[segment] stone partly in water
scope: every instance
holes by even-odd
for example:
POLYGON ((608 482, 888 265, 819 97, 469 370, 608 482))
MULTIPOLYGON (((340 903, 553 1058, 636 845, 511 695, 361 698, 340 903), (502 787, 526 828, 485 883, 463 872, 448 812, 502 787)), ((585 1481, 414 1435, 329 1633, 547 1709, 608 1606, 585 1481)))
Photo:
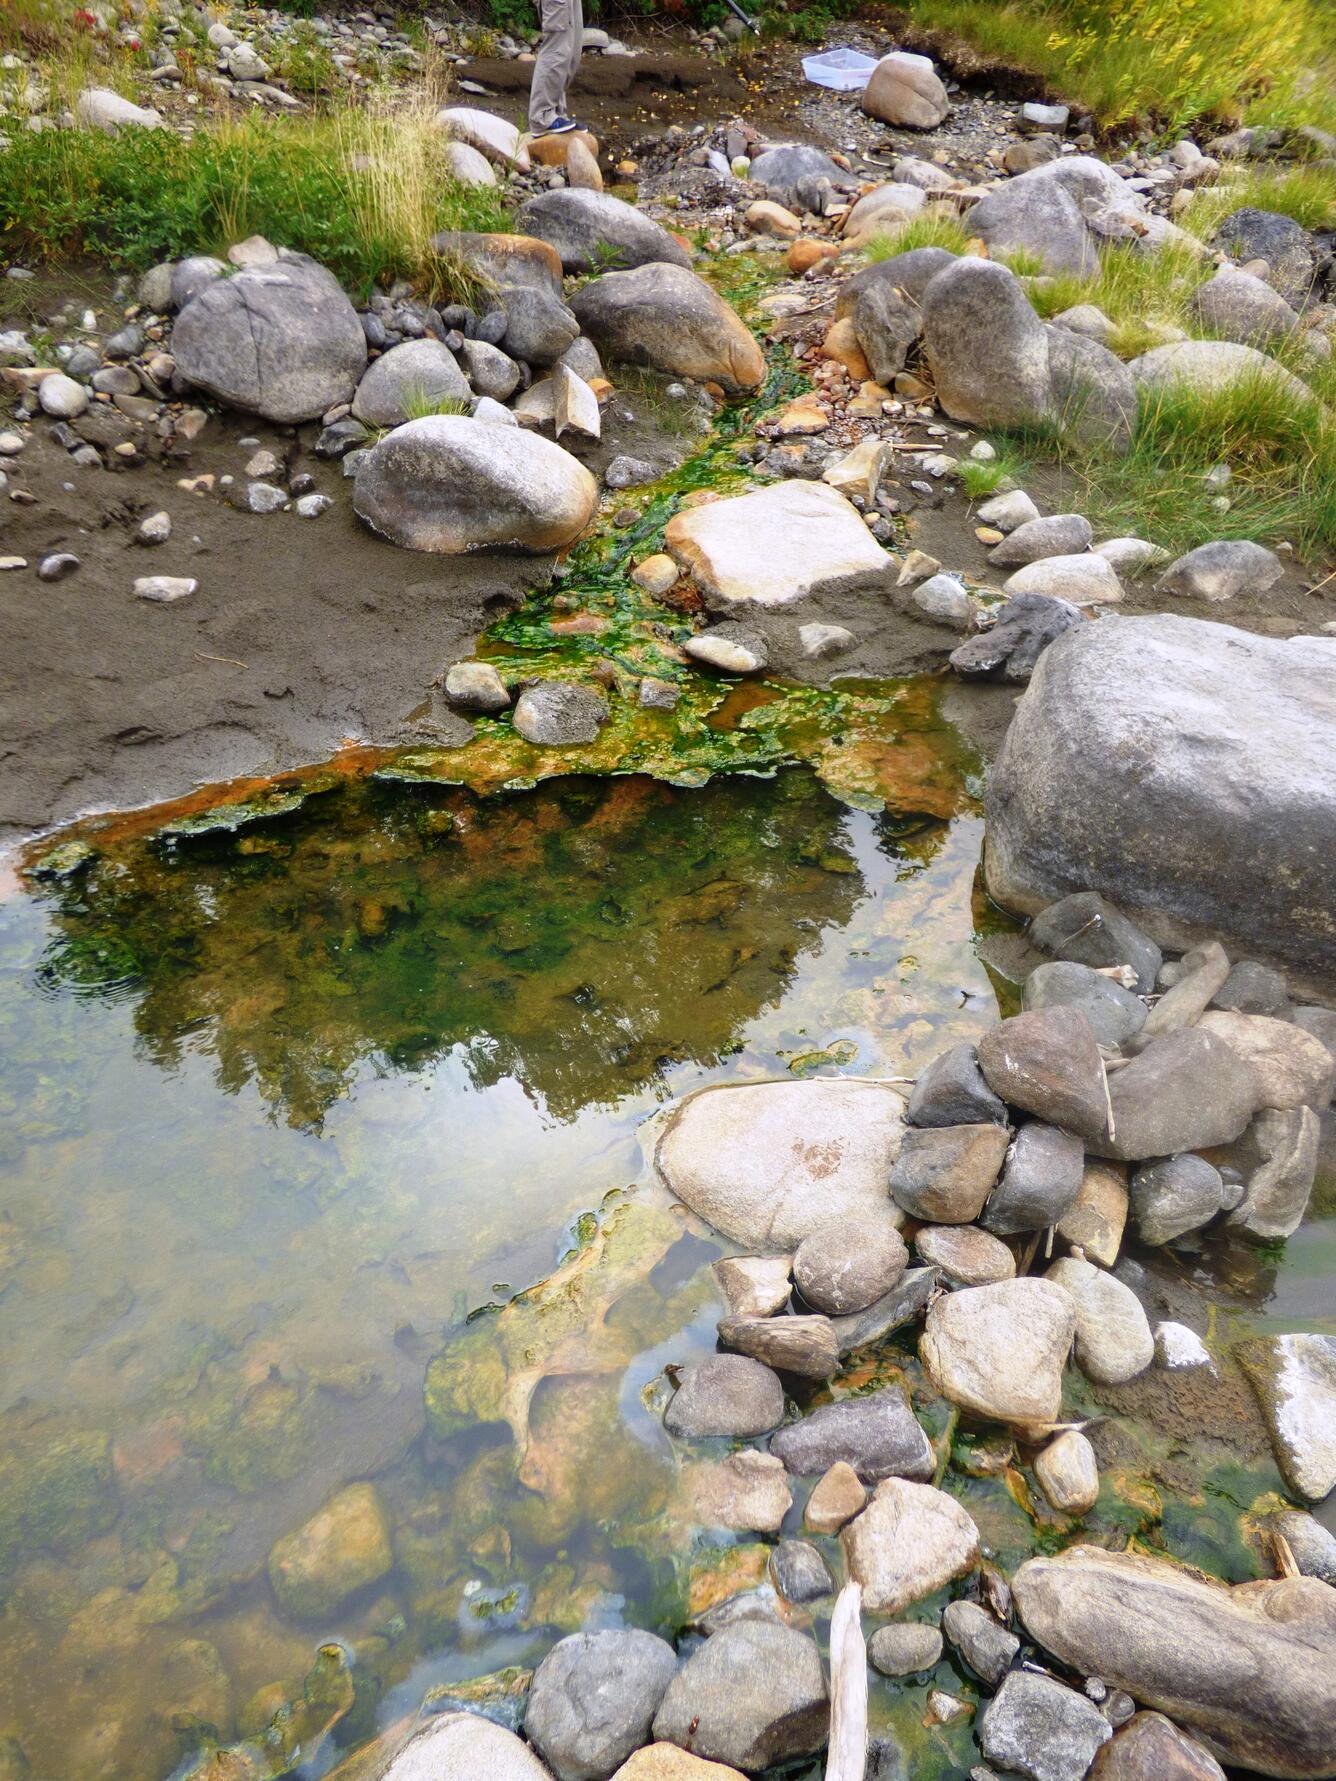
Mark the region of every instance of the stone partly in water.
POLYGON ((893 1476, 922 1480, 932 1477, 935 1463, 933 1450, 901 1387, 891 1385, 880 1390, 820 1406, 804 1418, 783 1428, 771 1441, 771 1452, 781 1459, 789 1472, 797 1475, 823 1473, 838 1462, 847 1463, 865 1484, 893 1476))
POLYGON ((864 1608, 870 1613, 894 1615, 974 1567, 979 1559, 979 1534, 975 1523, 956 1499, 930 1485, 891 1477, 879 1483, 867 1508, 843 1529, 840 1536, 850 1577, 862 1586, 864 1608))
POLYGON ((701 1526, 748 1532, 777 1533, 793 1501, 785 1467, 777 1457, 746 1447, 718 1462, 705 1462, 687 1472, 684 1481, 692 1516, 701 1526))
POLYGON ((655 263, 629 271, 608 273, 587 283, 572 299, 572 308, 582 330, 608 359, 651 367, 668 375, 717 382, 732 392, 758 389, 765 376, 765 361, 756 341, 739 317, 709 284, 685 267, 655 263))
POLYGON ((653 1718, 677 1667, 676 1653, 664 1640, 637 1628, 571 1635, 553 1646, 535 1672, 525 1715, 525 1733, 560 1781, 604 1781, 635 1749, 648 1742, 653 1718))
POLYGON ((731 1313, 736 1316, 771 1316, 787 1304, 791 1294, 791 1256, 771 1257, 729 1257, 713 1264, 712 1271, 731 1313))
POLYGON ((758 1250, 795 1247, 813 1230, 833 1217, 885 1216, 887 1182, 901 1136, 902 1100, 890 1086, 854 1079, 817 1079, 706 1087, 684 1098, 670 1114, 656 1148, 655 1164, 666 1185, 697 1214, 734 1241, 758 1250))
POLYGON ((1109 1078, 1113 1136, 1091 1147, 1099 1154, 1131 1163, 1229 1143, 1245 1132, 1258 1101, 1259 1088, 1254 1072, 1228 1044, 1209 1033, 1194 1027, 1166 1033, 1109 1078))
POLYGON ((348 1595, 382 1578, 394 1564, 389 1532, 379 1495, 371 1484, 352 1484, 342 1491, 301 1528, 279 1540, 271 1551, 268 1565, 270 1581, 282 1610, 300 1620, 318 1620, 332 1613, 348 1595))
POLYGON ((179 313, 170 340, 179 376, 228 404, 281 424, 315 420, 331 408, 350 400, 367 363, 366 339, 355 311, 334 276, 311 259, 284 251, 274 264, 255 267, 207 284, 179 313))
POLYGON ((830 1708, 820 1656, 811 1639, 789 1627, 761 1621, 746 1621, 721 1630, 690 1658, 673 1679, 654 1719, 654 1736, 706 1758, 753 1771, 816 1753, 826 1741, 830 1708))
POLYGON ((1269 1428, 1277 1461, 1289 1490, 1310 1501, 1322 1501, 1336 1488, 1336 1338, 1312 1332, 1256 1338, 1238 1345, 1235 1352, 1253 1384, 1269 1428))
POLYGON ((725 1347, 750 1356, 777 1370, 802 1378, 821 1380, 832 1377, 839 1365, 839 1347, 831 1322, 824 1316, 795 1315, 784 1317, 731 1317, 721 1320, 718 1326, 719 1340, 725 1347))
POLYGON ((377 533, 406 548, 452 555, 490 547, 540 553, 564 549, 582 534, 598 506, 598 485, 588 471, 561 447, 525 430, 493 427, 460 416, 428 416, 397 428, 364 453, 359 462, 352 500, 358 513, 377 533))
POLYGON ((382 1772, 383 1781, 476 1781, 485 1774, 489 1781, 551 1781, 551 1773, 528 1746, 508 1730, 472 1713, 451 1713, 430 1720, 405 1745, 382 1772))
POLYGON ((1258 1114, 1247 1132, 1245 1145, 1258 1159, 1247 1178, 1243 1201, 1229 1213, 1230 1225, 1265 1243, 1289 1238, 1304 1220, 1314 1184, 1322 1129, 1317 1114, 1308 1107, 1294 1110, 1266 1110, 1258 1114))
POLYGON ((1033 1781, 1082 1781, 1099 1749, 1112 1737, 1112 1726, 1095 1705, 1083 1695, 1047 1676, 1020 1671, 1009 1675, 983 1715, 980 1727, 980 1742, 987 1760, 1033 1781))
POLYGON ((1099 1495, 1099 1475, 1094 1451, 1088 1439, 1079 1430, 1067 1430, 1058 1436, 1037 1455, 1034 1466, 1036 1479, 1051 1505, 1061 1513, 1083 1516, 1094 1507, 1099 1495))
POLYGON ((1016 1608, 1029 1636, 1066 1666, 1128 1692, 1144 1707, 1159 1709, 1206 1744, 1222 1761, 1269 1775, 1307 1781, 1336 1774, 1336 1749, 1329 1730, 1336 1721, 1336 1620, 1329 1586, 1309 1578, 1249 1583, 1232 1588, 1163 1559, 1077 1546, 1054 1558, 1031 1558, 1012 1579, 1016 1608))
POLYGON ((846 1460, 836 1460, 821 1477, 809 1496, 804 1512, 804 1526, 813 1532, 827 1534, 836 1532, 865 1507, 868 1495, 856 1471, 846 1460))
POLYGON ((989 782, 986 869, 989 886, 1002 905, 1032 913, 1066 892, 1097 886, 1166 939, 1186 926, 1249 940, 1312 971, 1336 968, 1336 924, 1329 873, 1317 863, 1336 854, 1336 791, 1329 768, 1336 739, 1336 639, 1306 637, 1283 642, 1188 618, 1161 615, 1085 625, 1064 635, 1045 652, 1014 717, 989 782))
POLYGON ((966 1600, 957 1600, 948 1604, 943 1614, 943 1628, 947 1637, 973 1671, 986 1683, 995 1688, 999 1685, 1019 1650, 1020 1641, 979 1605, 966 1600))
POLYGON ((874 540, 857 511, 847 499, 827 484, 797 479, 679 512, 665 528, 665 547, 683 569, 693 577, 711 605, 787 607, 815 593, 840 592, 863 588, 889 588, 896 564, 874 540))
POLYGON ((1076 1329, 1076 1308, 1069 1292, 1051 1280, 1024 1278, 965 1290, 942 1297, 929 1310, 919 1354, 935 1388, 955 1404, 976 1414, 1025 1427, 1042 1427, 1056 1422, 1061 1405, 1063 1369, 1076 1329))
POLYGON ((1046 1275, 1070 1293, 1076 1305, 1075 1359, 1083 1372, 1096 1384, 1121 1384, 1143 1372, 1154 1359, 1154 1341, 1146 1314, 1135 1294, 1124 1282, 1088 1261, 1066 1256, 1054 1262, 1046 1275))
POLYGON ((868 1644, 868 1656, 874 1668, 884 1676, 898 1677, 934 1669, 941 1658, 943 1650, 943 1635, 936 1627, 920 1622, 907 1622, 880 1627, 872 1635, 868 1644))
POLYGON ((1205 1158, 1186 1152, 1143 1165, 1133 1173, 1131 1183, 1131 1206, 1141 1241, 1152 1246, 1162 1246, 1203 1227, 1222 1211, 1225 1201, 1225 1186, 1219 1171, 1205 1158))
POLYGON ((576 683, 552 680, 540 682, 525 689, 516 702, 513 721, 516 731, 527 741, 540 746, 569 746, 592 743, 608 716, 607 701, 597 689, 576 683))
POLYGON ((664 1414, 665 1427, 672 1433, 688 1437, 727 1436, 746 1439, 776 1430, 784 1416, 784 1394, 781 1382, 769 1368, 746 1356, 726 1354, 707 1357, 684 1374, 664 1414))

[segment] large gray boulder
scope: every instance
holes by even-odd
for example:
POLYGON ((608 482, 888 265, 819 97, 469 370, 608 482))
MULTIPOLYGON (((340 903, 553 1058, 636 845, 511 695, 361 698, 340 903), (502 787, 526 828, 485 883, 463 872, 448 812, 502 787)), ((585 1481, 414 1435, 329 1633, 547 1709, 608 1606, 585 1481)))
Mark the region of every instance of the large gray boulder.
POLYGON ((1013 178, 986 196, 968 212, 968 231, 982 238, 992 255, 1022 254, 1038 262, 1046 273, 1087 276, 1098 266, 1098 247, 1075 198, 1053 174, 1063 163, 1057 161, 1013 178))
POLYGON ((927 285, 936 274, 952 263, 958 257, 945 248, 928 246, 904 251, 862 269, 844 282, 838 292, 834 314, 836 320, 852 314, 859 296, 868 289, 884 283, 901 290, 917 305, 927 285))
POLYGON ((1299 316, 1276 290, 1262 279, 1233 266, 1223 266, 1193 294, 1192 308, 1199 321, 1222 339, 1263 347, 1287 339, 1300 325, 1299 316))
POLYGON ((556 248, 566 273, 585 273, 613 266, 632 268, 651 262, 689 268, 691 254, 651 217, 609 194, 580 188, 568 187, 544 192, 522 205, 516 216, 522 230, 556 248))
POLYGON ((470 385, 450 349, 437 339, 423 338, 396 345, 371 363, 358 384, 352 407, 353 416, 372 427, 396 427, 409 419, 410 408, 417 403, 432 404, 448 399, 467 403, 471 394, 470 385))
POLYGON ((1189 339, 1156 347, 1129 362, 1127 369, 1139 389, 1183 389, 1210 395, 1238 384, 1272 386, 1295 403, 1314 405, 1316 400, 1309 386, 1255 346, 1224 340, 1203 340, 1189 339))
POLYGON ((525 1734, 547 1761, 559 1781, 605 1781, 634 1751, 649 1740, 652 1721, 677 1667, 676 1653, 666 1641, 642 1630, 624 1629, 570 1635, 553 1646, 535 1672, 525 1714, 525 1734))
POLYGON ((1330 1587, 1310 1577, 1249 1583, 1230 1588, 1166 1560, 1078 1546, 1054 1558, 1032 1558, 1018 1569, 1012 1584, 1016 1609, 1029 1636, 1069 1668, 1129 1692, 1141 1705, 1162 1711, 1203 1742, 1221 1761, 1267 1775, 1307 1781, 1336 1776, 1336 1600, 1330 1587))
POLYGON ((1311 298, 1318 262, 1314 243, 1302 226, 1290 216, 1253 207, 1243 207, 1226 216, 1216 230, 1212 245, 1224 250, 1241 263, 1264 260, 1268 267, 1268 280, 1291 307, 1298 308, 1311 298))
POLYGON ((818 1648, 810 1638, 786 1625, 750 1619, 724 1628, 693 1654, 672 1680, 653 1723, 654 1736, 705 1759, 753 1772, 819 1751, 826 1741, 830 1711, 826 1684, 818 1648))
POLYGON ((285 425, 315 419, 331 407, 350 401, 367 363, 366 339, 354 308, 334 277, 310 258, 281 250, 279 260, 207 284, 181 309, 172 332, 171 347, 181 377, 229 405, 285 425))
POLYGON ((943 269, 930 279, 920 300, 924 346, 942 407, 954 418, 981 426, 1013 428, 1052 424, 1069 436, 1088 443, 1109 440, 1122 447, 1130 441, 1135 411, 1135 391, 1129 372, 1113 354, 1093 340, 1042 323, 1015 274, 997 262, 964 256, 943 269))
POLYGON ((549 242, 530 236, 498 232, 444 231, 433 238, 432 248, 440 257, 458 262, 461 270, 475 278, 486 288, 526 287, 541 290, 558 299, 563 295, 564 277, 560 256, 549 242))
POLYGON ((655 1152, 656 1168, 667 1186, 697 1214, 734 1241, 761 1253, 794 1248, 811 1232, 833 1217, 885 1216, 888 1181, 901 1138, 903 1101, 891 1086, 859 1079, 814 1079, 706 1086, 683 1099, 667 1118, 655 1152))
POLYGON ((734 311, 705 281, 678 262, 654 262, 629 271, 611 272, 588 283, 572 299, 572 309, 581 329, 606 357, 701 381, 717 381, 730 391, 757 389, 765 377, 765 363, 758 344, 734 311))
POLYGON ((540 553, 563 549, 581 535, 598 505, 598 485, 588 471, 564 449, 531 432, 458 416, 428 416, 397 428, 368 450, 358 465, 353 498, 355 510, 370 526, 392 542, 411 549, 452 554, 490 547, 540 553))
POLYGON ((1071 890, 1099 889, 1130 913, 1159 941, 1182 944, 1206 932, 1270 952, 1320 973, 1336 969, 1336 774, 1336 638, 1266 638, 1194 619, 1159 615, 1141 618, 1112 617, 1065 632, 1041 657, 992 771, 987 796, 987 882, 1003 906, 1033 914, 1071 890))

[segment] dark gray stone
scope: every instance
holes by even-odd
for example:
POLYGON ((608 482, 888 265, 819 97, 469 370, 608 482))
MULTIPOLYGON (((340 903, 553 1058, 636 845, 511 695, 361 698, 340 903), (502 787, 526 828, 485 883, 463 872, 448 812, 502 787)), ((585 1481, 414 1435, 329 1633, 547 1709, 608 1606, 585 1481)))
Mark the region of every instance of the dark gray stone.
POLYGON ((961 1044, 941 1053, 917 1078, 908 1103, 906 1119, 912 1126, 933 1127, 986 1123, 1007 1124, 1006 1106, 988 1085, 979 1067, 977 1051, 973 1045, 961 1044))
POLYGON ((1300 319, 1297 313, 1273 287, 1262 279, 1233 266, 1223 266, 1193 294, 1192 308, 1205 331, 1219 338, 1263 348, 1285 341, 1300 327, 1300 319))
POLYGON ((1227 252, 1242 264, 1258 259, 1266 261, 1270 270, 1270 282, 1292 308, 1299 309, 1311 298, 1317 270, 1317 258, 1312 242, 1304 229, 1290 217, 1254 207, 1244 207, 1224 218, 1215 232, 1213 244, 1227 252))
POLYGON ((1061 960, 1082 963, 1094 969, 1127 965, 1137 972, 1137 988, 1144 995, 1154 990, 1162 961, 1161 949, 1115 906, 1097 892, 1085 891, 1066 896, 1043 910, 1031 924, 1030 937, 1034 945, 1061 960))
POLYGON ((1081 1138, 1036 1120, 1021 1127, 1012 1144, 999 1182, 988 1202, 980 1222, 997 1237, 1044 1229, 1056 1223, 1071 1206, 1081 1189, 1085 1151, 1081 1138))
POLYGON ((498 343, 511 358, 539 367, 554 365, 579 337, 580 327, 572 311, 545 287, 534 285, 508 287, 501 294, 507 325, 498 343))
POLYGON ((896 1203, 913 1217, 931 1222, 964 1224, 975 1221, 996 1181, 1007 1151, 1007 1129, 989 1122, 964 1126, 907 1128, 890 1177, 890 1191, 896 1203))
POLYGON ((794 1539, 780 1540, 772 1552, 769 1563, 770 1576, 779 1594, 791 1604, 804 1604, 821 1599, 833 1593, 835 1586, 834 1579, 820 1552, 810 1543, 794 1539))
POLYGON ((946 1637, 980 1679, 995 1689, 999 1686, 1020 1648, 1020 1641, 979 1605, 963 1599, 949 1603, 944 1611, 942 1623, 946 1637))
POLYGON ((686 1661, 670 1684, 653 1724, 653 1735, 704 1758, 754 1772, 785 1761, 815 1754, 826 1743, 830 1707, 820 1656, 814 1641, 791 1628, 751 1619, 722 1629, 686 1661))
POLYGON ((950 666, 966 678, 999 678, 1018 685, 1028 681, 1043 651, 1067 630, 1084 622, 1081 612, 1074 604, 1060 597, 1028 593, 1014 595, 996 610, 994 624, 957 647, 949 657, 950 666))
POLYGON ((771 1451, 782 1460, 787 1470, 794 1475, 820 1475, 840 1459, 852 1466, 864 1484, 895 1476, 922 1482, 931 1478, 935 1463, 933 1451, 901 1388, 896 1386, 819 1407, 798 1422, 787 1425, 772 1438, 771 1451))
POLYGON ((1220 1171, 1199 1155, 1184 1153, 1141 1166, 1133 1172, 1130 1184, 1131 1208, 1141 1241, 1153 1246, 1168 1244, 1180 1236, 1202 1228, 1223 1210, 1226 1194, 1220 1171))
POLYGON ((850 175, 821 150, 806 144, 782 144, 763 151, 752 162, 747 176, 750 182, 761 187, 771 196, 788 205, 794 201, 799 187, 810 180, 829 180, 833 186, 848 186, 853 183, 850 175))
POLYGON ((553 1646, 535 1672, 525 1717, 525 1732, 560 1781, 605 1781, 636 1749, 650 1740, 652 1720, 677 1669, 676 1652, 663 1640, 642 1630, 623 1629, 571 1635, 553 1646))
POLYGON ((1141 1030, 1145 1022, 1147 1010, 1141 999, 1111 979, 1082 964, 1072 961, 1053 961, 1036 968, 1027 978, 1023 990, 1023 1004, 1027 1011, 1062 1005, 1075 1007, 1085 1016, 1100 1047, 1117 1047, 1141 1030))
POLYGON ((1213 999, 1211 1006, 1243 1013, 1287 1019, 1290 1009, 1287 983, 1282 973, 1254 960, 1244 959, 1233 964, 1225 983, 1213 999))
POLYGON ((1084 1781, 1098 1750, 1112 1737, 1112 1728, 1100 1711, 1083 1695, 1049 1677, 1019 1670, 1008 1675, 981 1718, 979 1739, 987 1760, 1035 1781, 1084 1781))
POLYGON ((852 314, 860 295, 877 285, 886 284, 901 290, 916 304, 920 302, 925 289, 935 274, 954 262, 957 257, 944 248, 925 247, 894 255, 856 273, 842 285, 836 300, 835 318, 839 319, 852 314))
POLYGON ((1228 1043, 1198 1028, 1186 1028, 1153 1040, 1139 1055, 1108 1078, 1114 1123, 1112 1138, 1090 1145, 1096 1154, 1136 1162, 1229 1143, 1243 1134, 1257 1105, 1259 1089, 1255 1072, 1228 1043))
POLYGON ((1161 928, 1192 926, 1299 963, 1311 972, 1336 971, 1336 883, 1327 865, 1336 854, 1336 638, 1305 636, 1283 641, 1167 614, 1140 618, 1112 617, 1070 632, 1047 650, 1014 716, 989 780, 986 882, 1007 908, 1034 912, 1069 889, 1096 887, 1161 928))
POLYGON ((918 306, 890 281, 885 278, 868 283, 857 292, 852 309, 853 328, 876 381, 887 388, 904 368, 910 352, 917 342, 921 331, 921 314, 918 306))

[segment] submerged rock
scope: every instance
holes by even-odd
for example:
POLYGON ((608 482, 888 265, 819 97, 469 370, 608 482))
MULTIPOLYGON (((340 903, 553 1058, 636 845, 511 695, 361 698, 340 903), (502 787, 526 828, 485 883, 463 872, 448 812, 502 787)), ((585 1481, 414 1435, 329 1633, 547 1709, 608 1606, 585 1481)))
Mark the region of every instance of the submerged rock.
POLYGON ((348 1595, 382 1578, 394 1564, 389 1531, 378 1493, 371 1484, 350 1484, 301 1528, 277 1541, 269 1556, 268 1569, 271 1586, 283 1611, 300 1620, 320 1620, 333 1612, 348 1595))
POLYGON ((973 1671, 987 1684, 997 1688, 1019 1650, 1020 1641, 979 1605, 966 1600, 957 1600, 948 1604, 943 1614, 942 1625, 947 1637, 973 1671))
POLYGON ((1063 1664, 1131 1694, 1141 1705, 1161 1711, 1206 1743, 1223 1761, 1266 1774, 1298 1778, 1329 1777, 1336 1765, 1329 1729, 1336 1720, 1336 1620, 1329 1587, 1310 1578, 1250 1583, 1231 1588, 1167 1560, 1078 1546, 1055 1558, 1034 1558, 1021 1565, 1012 1582, 1016 1608, 1028 1634, 1063 1664))
POLYGON ((834 1217, 884 1216, 887 1178, 900 1140, 903 1103, 892 1087, 853 1079, 817 1079, 709 1086, 688 1096, 670 1113, 654 1155, 659 1174, 677 1197, 726 1236, 755 1249, 796 1247, 810 1231, 834 1217))
POLYGON ((692 1514, 701 1526, 762 1533, 778 1531, 793 1501, 787 1473, 778 1457, 745 1447, 719 1463, 704 1463, 691 1469, 684 1480, 692 1514))

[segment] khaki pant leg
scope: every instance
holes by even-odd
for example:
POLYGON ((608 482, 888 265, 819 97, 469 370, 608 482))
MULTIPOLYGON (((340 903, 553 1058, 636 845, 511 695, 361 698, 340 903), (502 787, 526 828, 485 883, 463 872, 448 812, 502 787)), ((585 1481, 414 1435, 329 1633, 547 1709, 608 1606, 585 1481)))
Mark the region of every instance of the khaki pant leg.
POLYGON ((565 109, 567 86, 580 60, 582 27, 582 0, 541 0, 542 40, 532 75, 529 111, 530 128, 537 132, 545 131, 565 109))

